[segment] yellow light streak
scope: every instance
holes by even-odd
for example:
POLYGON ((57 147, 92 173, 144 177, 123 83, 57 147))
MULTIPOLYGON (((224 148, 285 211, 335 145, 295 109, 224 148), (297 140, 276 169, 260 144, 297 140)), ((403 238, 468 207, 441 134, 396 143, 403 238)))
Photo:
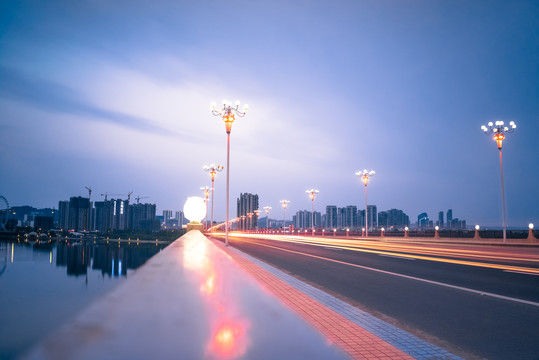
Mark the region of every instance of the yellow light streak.
POLYGON ((285 237, 277 235, 266 235, 254 234, 246 235, 238 234, 238 236, 271 240, 317 246, 336 246, 341 249, 361 251, 368 252, 374 249, 389 251, 396 251, 408 253, 415 253, 423 255, 431 255, 451 257, 462 257, 493 260, 539 262, 539 256, 532 254, 515 254, 501 255, 497 252, 454 249, 419 246, 415 245, 397 244, 390 244, 371 241, 364 241, 336 240, 294 236, 293 238, 289 236, 285 237))
MULTIPOLYGON (((256 238, 309 245, 323 247, 329 247, 337 249, 348 250, 383 255, 402 257, 403 252, 393 252, 385 250, 376 250, 358 246, 352 246, 348 243, 347 246, 338 245, 339 240, 322 242, 320 241, 313 241, 312 239, 298 236, 288 236, 251 234, 247 235, 241 234, 236 234, 232 237, 240 241, 240 237, 244 241, 261 246, 265 246, 285 251, 345 264, 362 267, 361 266, 333 259, 318 256, 297 251, 282 248, 270 245, 257 243, 258 242, 248 241, 249 238, 256 238)), ((415 259, 462 265, 521 272, 532 274, 539 274, 539 269, 517 266, 488 263, 474 261, 442 258, 406 253, 406 257, 415 259)), ((527 261, 538 261, 534 259, 508 258, 499 257, 499 259, 509 259, 527 261)), ((445 252, 442 256, 448 256, 445 252)), ((345 240, 340 243, 347 243, 345 240)))

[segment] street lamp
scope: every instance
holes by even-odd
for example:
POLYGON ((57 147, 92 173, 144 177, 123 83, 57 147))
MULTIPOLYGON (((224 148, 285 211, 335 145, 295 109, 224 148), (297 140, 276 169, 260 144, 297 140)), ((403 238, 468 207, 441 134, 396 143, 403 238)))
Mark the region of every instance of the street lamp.
POLYGON ((286 224, 286 209, 287 207, 290 202, 289 200, 281 200, 280 203, 282 204, 284 212, 283 223, 283 232, 286 224))
POLYGON ((227 137, 227 173, 226 206, 225 245, 228 246, 229 242, 228 240, 229 236, 229 181, 230 159, 230 135, 232 124, 235 120, 235 116, 244 117, 246 114, 249 108, 247 104, 244 105, 243 111, 240 111, 239 108, 240 102, 237 100, 234 107, 232 103, 226 100, 223 100, 223 106, 220 110, 216 110, 216 104, 214 103, 211 104, 211 111, 214 116, 219 116, 224 120, 227 137))
POLYGON ((266 230, 270 229, 269 228, 269 211, 273 208, 270 206, 266 206, 263 208, 265 211, 267 216, 266 223, 266 230))
POLYGON ((214 222, 213 213, 214 193, 214 183, 215 177, 217 172, 219 172, 223 170, 223 166, 212 164, 211 165, 207 165, 203 166, 203 170, 209 172, 211 177, 212 184, 211 189, 212 198, 211 203, 212 204, 211 209, 211 233, 213 230, 213 220, 214 222))
POLYGON ((365 187, 365 237, 368 237, 368 217, 367 196, 367 185, 370 177, 374 175, 376 173, 373 170, 369 171, 366 169, 362 170, 364 171, 359 171, 355 173, 358 177, 359 176, 364 183, 365 187))
POLYGON ((205 196, 206 213, 205 216, 205 226, 207 229, 207 223, 208 203, 208 199, 210 190, 208 186, 204 186, 206 187, 201 187, 200 189, 203 193, 205 196))
POLYGON ((503 224, 503 238, 504 244, 506 241, 506 211, 505 204, 504 185, 503 174, 502 151, 502 143, 505 138, 505 134, 513 132, 516 128, 516 124, 512 120, 509 124, 509 126, 505 126, 503 121, 496 121, 495 123, 491 122, 487 123, 488 127, 482 124, 481 129, 487 134, 494 134, 492 138, 496 141, 499 151, 501 178, 502 206, 503 224))
POLYGON ((311 189, 310 190, 306 190, 306 193, 309 194, 310 197, 312 201, 312 233, 314 237, 315 228, 314 227, 314 201, 316 194, 320 193, 319 192, 319 190, 311 189))

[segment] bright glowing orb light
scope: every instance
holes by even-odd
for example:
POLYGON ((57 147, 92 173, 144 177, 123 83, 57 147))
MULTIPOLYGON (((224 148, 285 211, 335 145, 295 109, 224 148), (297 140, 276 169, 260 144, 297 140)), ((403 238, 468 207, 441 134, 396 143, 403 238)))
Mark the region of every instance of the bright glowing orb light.
POLYGON ((529 224, 529 229, 534 229, 534 224, 532 223, 529 224))
POLYGON ((206 207, 203 197, 194 196, 188 198, 185 203, 183 208, 184 216, 192 222, 198 223, 203 219, 206 214, 206 207))

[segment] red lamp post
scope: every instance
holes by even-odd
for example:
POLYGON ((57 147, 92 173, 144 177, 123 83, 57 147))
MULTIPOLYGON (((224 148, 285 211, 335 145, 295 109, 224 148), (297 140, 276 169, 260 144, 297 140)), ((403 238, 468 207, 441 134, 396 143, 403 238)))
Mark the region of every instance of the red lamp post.
POLYGON ((223 170, 223 166, 212 164, 210 165, 205 165, 203 168, 204 171, 208 171, 210 174, 212 183, 211 188, 212 199, 211 200, 211 226, 210 228, 212 233, 213 229, 213 221, 214 223, 213 211, 214 205, 213 207, 214 201, 214 183, 216 175, 216 173, 221 171, 223 170))
POLYGON ((369 171, 365 169, 363 171, 359 171, 355 173, 356 175, 360 177, 363 182, 365 186, 365 237, 368 237, 368 215, 367 196, 367 185, 370 178, 370 177, 374 175, 375 173, 373 170, 369 171))
POLYGON ((288 200, 281 200, 280 203, 282 204, 284 212, 283 223, 283 232, 286 225, 286 209, 288 205, 291 202, 288 200))
POLYGON ((230 136, 232 125, 235 119, 235 116, 244 117, 246 114, 249 108, 246 103, 242 112, 239 109, 240 102, 238 100, 233 107, 232 103, 226 100, 223 100, 223 106, 220 110, 216 110, 216 106, 214 102, 211 106, 212 115, 221 117, 225 123, 225 127, 227 135, 227 179, 226 202, 225 244, 227 247, 229 243, 229 182, 230 176, 229 172, 230 168, 230 136))
POLYGON ((314 201, 315 197, 319 192, 319 190, 311 189, 310 190, 306 190, 307 195, 308 194, 312 201, 312 214, 311 212, 312 218, 312 235, 314 236, 315 229, 314 224, 314 201))
POLYGON ((496 141, 499 152, 500 165, 501 175, 501 183, 502 205, 503 227, 503 241, 506 242, 506 209, 505 205, 504 184, 503 172, 502 153, 502 143, 505 138, 505 134, 513 132, 516 128, 516 124, 512 120, 509 124, 509 126, 505 126, 503 121, 496 121, 495 123, 491 122, 487 123, 488 127, 484 125, 480 128, 487 134, 494 134, 492 138, 496 141))

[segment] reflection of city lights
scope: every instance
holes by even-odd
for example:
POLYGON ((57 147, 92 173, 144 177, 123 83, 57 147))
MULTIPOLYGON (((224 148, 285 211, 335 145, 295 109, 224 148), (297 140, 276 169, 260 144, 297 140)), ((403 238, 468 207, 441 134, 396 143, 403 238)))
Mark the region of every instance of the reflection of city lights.
POLYGON ((213 355, 223 358, 234 358, 243 356, 245 354, 247 347, 247 341, 245 335, 245 330, 244 326, 237 324, 224 324, 219 327, 212 338, 212 342, 209 349, 213 355))
POLYGON ((214 293, 216 284, 215 273, 214 274, 213 270, 206 280, 201 286, 200 290, 202 293, 206 293, 210 295, 214 293))
POLYGON ((192 242, 186 243, 185 248, 183 255, 184 264, 187 269, 194 270, 199 270, 204 268, 208 264, 207 249, 207 244, 203 241, 196 241, 192 242))

